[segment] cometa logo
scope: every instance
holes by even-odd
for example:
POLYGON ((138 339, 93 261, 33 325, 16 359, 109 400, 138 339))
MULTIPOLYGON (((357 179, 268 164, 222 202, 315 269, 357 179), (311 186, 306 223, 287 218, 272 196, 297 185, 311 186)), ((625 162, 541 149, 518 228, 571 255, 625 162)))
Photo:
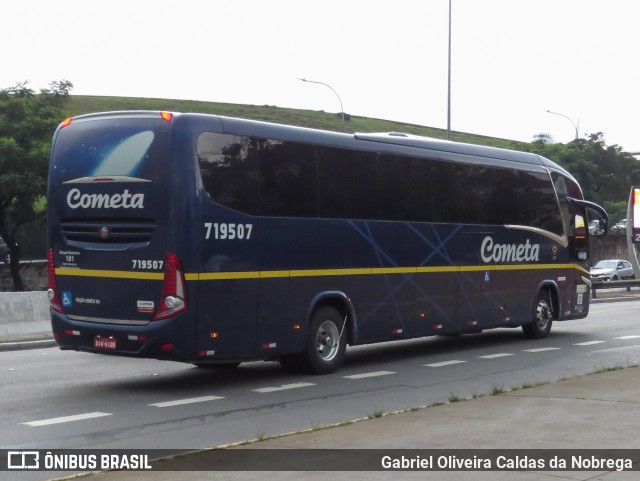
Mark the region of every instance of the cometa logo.
POLYGON ((484 238, 481 247, 481 255, 482 259, 485 263, 496 262, 533 262, 539 260, 540 244, 530 244, 529 238, 524 244, 495 244, 492 237, 488 236, 484 238))
POLYGON ((120 209, 118 208, 129 209, 140 209, 144 208, 144 193, 131 194, 127 188, 122 194, 82 194, 79 189, 75 188, 70 190, 67 196, 67 202, 69 207, 73 209, 82 208, 86 209, 91 208, 120 209))

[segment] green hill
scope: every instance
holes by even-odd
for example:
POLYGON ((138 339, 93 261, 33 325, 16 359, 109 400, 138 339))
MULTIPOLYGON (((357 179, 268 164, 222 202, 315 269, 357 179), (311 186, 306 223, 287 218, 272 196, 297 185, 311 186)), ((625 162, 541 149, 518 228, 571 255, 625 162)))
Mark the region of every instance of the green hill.
MULTIPOLYGON (((388 132, 395 131, 443 139, 446 138, 446 130, 395 121, 362 117, 353 115, 344 123, 337 115, 321 111, 301 110, 276 107, 267 105, 263 106, 182 100, 117 97, 71 95, 67 108, 67 116, 73 116, 95 112, 121 110, 159 110, 204 113, 243 118, 342 132, 388 132)), ((453 131, 451 136, 454 141, 522 150, 522 143, 509 140, 453 131)))

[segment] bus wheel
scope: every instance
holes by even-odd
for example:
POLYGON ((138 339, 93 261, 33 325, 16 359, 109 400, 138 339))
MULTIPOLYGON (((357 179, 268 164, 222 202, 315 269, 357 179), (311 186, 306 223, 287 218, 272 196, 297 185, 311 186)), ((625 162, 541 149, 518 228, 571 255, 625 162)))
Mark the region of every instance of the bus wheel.
POLYGON ((533 339, 539 339, 547 337, 549 334, 552 326, 553 316, 553 310, 549 292, 546 290, 542 290, 539 294, 535 309, 535 314, 532 323, 524 325, 522 327, 525 337, 533 339))
POLYGON ((306 371, 315 374, 327 374, 336 371, 342 363, 346 352, 346 337, 343 331, 345 320, 336 309, 329 307, 322 307, 314 314, 309 327, 306 349, 301 358, 301 366, 306 371))

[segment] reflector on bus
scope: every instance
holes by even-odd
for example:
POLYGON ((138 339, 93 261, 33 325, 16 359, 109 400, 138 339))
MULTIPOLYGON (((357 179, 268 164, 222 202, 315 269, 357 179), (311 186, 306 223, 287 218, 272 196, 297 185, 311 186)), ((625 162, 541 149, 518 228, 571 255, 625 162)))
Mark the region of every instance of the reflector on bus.
POLYGON ((55 271, 54 256, 53 249, 48 249, 48 264, 47 268, 48 278, 48 298, 50 303, 50 307, 57 312, 63 313, 64 312, 60 298, 57 291, 57 280, 55 271))

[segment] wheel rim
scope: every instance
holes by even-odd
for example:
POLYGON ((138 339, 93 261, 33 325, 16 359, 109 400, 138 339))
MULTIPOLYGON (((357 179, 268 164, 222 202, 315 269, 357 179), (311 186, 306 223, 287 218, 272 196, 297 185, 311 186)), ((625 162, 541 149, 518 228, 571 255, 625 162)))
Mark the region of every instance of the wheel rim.
POLYGON ((332 361, 338 353, 340 344, 340 334, 338 328, 334 322, 328 320, 323 322, 322 322, 318 329, 316 337, 316 343, 318 355, 323 361, 328 362, 332 361))
POLYGON ((550 306, 546 299, 540 299, 537 306, 537 311, 536 320, 538 327, 542 330, 546 329, 550 323, 552 319, 552 311, 550 306))

